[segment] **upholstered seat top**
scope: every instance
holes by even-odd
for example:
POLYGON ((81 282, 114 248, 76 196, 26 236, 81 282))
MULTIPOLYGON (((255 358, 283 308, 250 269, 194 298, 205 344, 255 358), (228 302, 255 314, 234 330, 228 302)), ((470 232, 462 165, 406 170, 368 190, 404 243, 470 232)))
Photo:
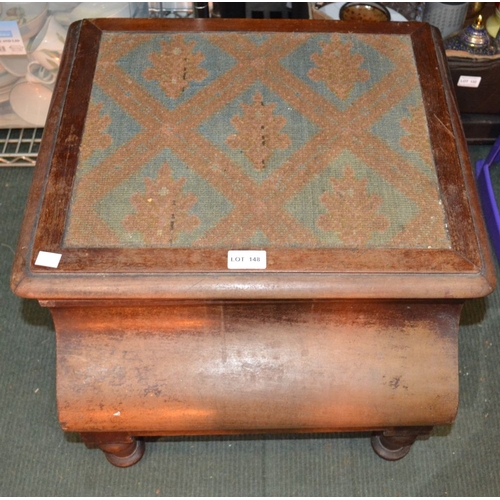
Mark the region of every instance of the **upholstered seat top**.
POLYGON ((435 167, 421 88, 410 36, 333 33, 152 33, 106 32, 102 36, 64 236, 64 247, 129 248, 169 247, 182 248, 451 248, 435 167))

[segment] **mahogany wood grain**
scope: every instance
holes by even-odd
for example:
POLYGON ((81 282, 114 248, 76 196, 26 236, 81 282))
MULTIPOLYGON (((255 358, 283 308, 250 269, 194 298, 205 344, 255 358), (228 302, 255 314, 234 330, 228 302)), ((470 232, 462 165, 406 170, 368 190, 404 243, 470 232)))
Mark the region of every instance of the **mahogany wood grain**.
POLYGON ((383 429, 402 425, 419 426, 451 423, 457 410, 458 398, 457 334, 461 305, 453 302, 431 303, 426 302, 291 301, 287 302, 133 306, 116 307, 108 305, 80 307, 69 305, 51 308, 57 332, 57 388, 59 415, 63 429, 78 432, 127 431, 136 435, 202 432, 214 433, 227 431, 319 429, 326 430, 383 429))
POLYGON ((432 426, 453 423, 458 407, 458 326, 463 300, 486 295, 494 289, 496 279, 473 176, 438 30, 421 23, 346 23, 333 21, 208 19, 183 20, 103 19, 76 22, 70 28, 22 227, 11 280, 12 289, 17 295, 38 300, 53 313, 57 342, 57 403, 61 426, 65 431, 80 432, 85 443, 102 449, 111 463, 122 468, 136 463, 144 453, 143 436, 253 432, 376 431, 371 444, 381 457, 391 460, 403 458, 418 435, 428 435, 432 426), (264 271, 228 271, 227 249, 109 248, 65 248, 64 233, 102 33, 109 31, 150 32, 251 31, 265 32, 376 33, 411 36, 420 81, 438 181, 451 243, 450 249, 417 248, 343 249, 267 249, 268 269, 264 271), (57 270, 33 265, 39 250, 63 254, 57 270))

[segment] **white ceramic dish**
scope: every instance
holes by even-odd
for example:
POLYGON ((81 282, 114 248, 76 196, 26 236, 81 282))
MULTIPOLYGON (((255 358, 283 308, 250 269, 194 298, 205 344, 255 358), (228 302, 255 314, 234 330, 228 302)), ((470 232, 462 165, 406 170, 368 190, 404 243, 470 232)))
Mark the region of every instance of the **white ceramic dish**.
MULTIPOLYGON (((338 20, 340 19, 339 15, 341 7, 347 2, 335 2, 322 7, 319 10, 334 20, 338 20)), ((408 21, 404 16, 403 16, 394 10, 388 7, 391 17, 391 21, 400 22, 408 21)))
POLYGON ((28 128, 33 125, 21 119, 12 109, 10 105, 7 101, 0 103, 0 128, 28 128))
POLYGON ((5 87, 0 88, 0 103, 2 103, 8 101, 10 97, 10 92, 16 83, 15 81, 14 83, 5 87))
POLYGON ((18 80, 19 77, 16 76, 9 73, 10 72, 4 71, 6 72, 0 73, 0 89, 2 89, 7 86, 18 80))
POLYGON ((48 4, 48 8, 51 13, 60 12, 68 12, 72 10, 78 6, 80 2, 49 2, 48 4))
POLYGON ((1 10, 0 19, 4 20, 17 21, 22 38, 25 42, 37 34, 45 22, 48 14, 48 4, 45 2, 12 2, 1 2, 1 10))
POLYGON ((82 2, 70 12, 56 12, 54 18, 63 26, 69 26, 72 22, 86 18, 95 18, 118 17, 128 18, 132 16, 131 4, 128 2, 82 2))
POLYGON ((31 124, 37 127, 43 127, 45 123, 49 108, 52 95, 52 91, 43 85, 24 81, 14 86, 10 93, 10 104, 15 113, 22 119, 31 124))
POLYGON ((27 55, 10 55, 8 56, 4 56, 0 58, 0 62, 7 72, 17 77, 22 77, 26 74, 28 66, 29 60, 27 55))

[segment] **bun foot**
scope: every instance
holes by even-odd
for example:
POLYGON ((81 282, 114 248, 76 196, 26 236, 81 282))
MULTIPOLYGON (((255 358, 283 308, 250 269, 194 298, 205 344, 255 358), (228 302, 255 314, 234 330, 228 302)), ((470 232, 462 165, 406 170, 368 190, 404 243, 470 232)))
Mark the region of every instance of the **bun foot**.
MULTIPOLYGON (((104 452, 107 460, 114 466, 122 468, 130 467, 140 461, 145 452, 145 444, 143 440, 138 440, 132 437, 133 442, 127 445, 123 445, 123 448, 112 451, 107 451, 105 446, 101 446, 101 448, 104 452)), ((117 445, 110 445, 109 448, 115 448, 117 445)))
POLYGON ((371 445, 376 454, 382 458, 389 461, 396 461, 405 457, 410 451, 412 446, 418 437, 428 437, 433 427, 421 427, 419 428, 404 428, 385 431, 374 433, 371 439, 371 445))
POLYGON ((405 445, 395 442, 390 438, 386 438, 382 435, 377 433, 371 437, 371 444, 373 449, 377 455, 386 460, 391 461, 396 461, 401 459, 405 457, 409 452, 413 443, 405 445))
POLYGON ((130 467, 140 461, 145 452, 145 446, 144 441, 135 438, 124 433, 81 433, 80 435, 88 447, 97 447, 103 451, 108 461, 114 466, 122 468, 130 467))

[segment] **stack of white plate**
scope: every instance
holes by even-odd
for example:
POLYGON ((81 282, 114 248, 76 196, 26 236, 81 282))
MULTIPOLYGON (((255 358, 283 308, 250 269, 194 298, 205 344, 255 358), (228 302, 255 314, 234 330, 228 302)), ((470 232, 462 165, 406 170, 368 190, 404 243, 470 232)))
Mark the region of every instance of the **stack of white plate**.
MULTIPOLYGON (((27 124, 39 126, 41 122, 35 123, 27 122, 13 112, 10 101, 12 89, 20 82, 22 74, 26 72, 19 66, 27 56, 8 55, 0 57, 0 127, 23 126, 27 124)), ((1 2, 0 20, 5 21, 16 21, 19 27, 19 30, 25 44, 38 33, 46 21, 48 16, 48 2, 1 2)))
POLYGON ((6 128, 30 126, 43 127, 45 122, 53 91, 53 85, 44 85, 40 83, 34 83, 28 74, 28 64, 34 56, 30 51, 36 36, 53 20, 65 29, 73 21, 85 18, 104 17, 135 17, 139 4, 127 2, 19 2, 0 2, 0 21, 16 21, 28 55, 0 55, 0 128, 6 128))
POLYGON ((10 91, 18 80, 20 78, 14 75, 13 75, 7 71, 0 61, 0 104, 8 100, 10 91))

